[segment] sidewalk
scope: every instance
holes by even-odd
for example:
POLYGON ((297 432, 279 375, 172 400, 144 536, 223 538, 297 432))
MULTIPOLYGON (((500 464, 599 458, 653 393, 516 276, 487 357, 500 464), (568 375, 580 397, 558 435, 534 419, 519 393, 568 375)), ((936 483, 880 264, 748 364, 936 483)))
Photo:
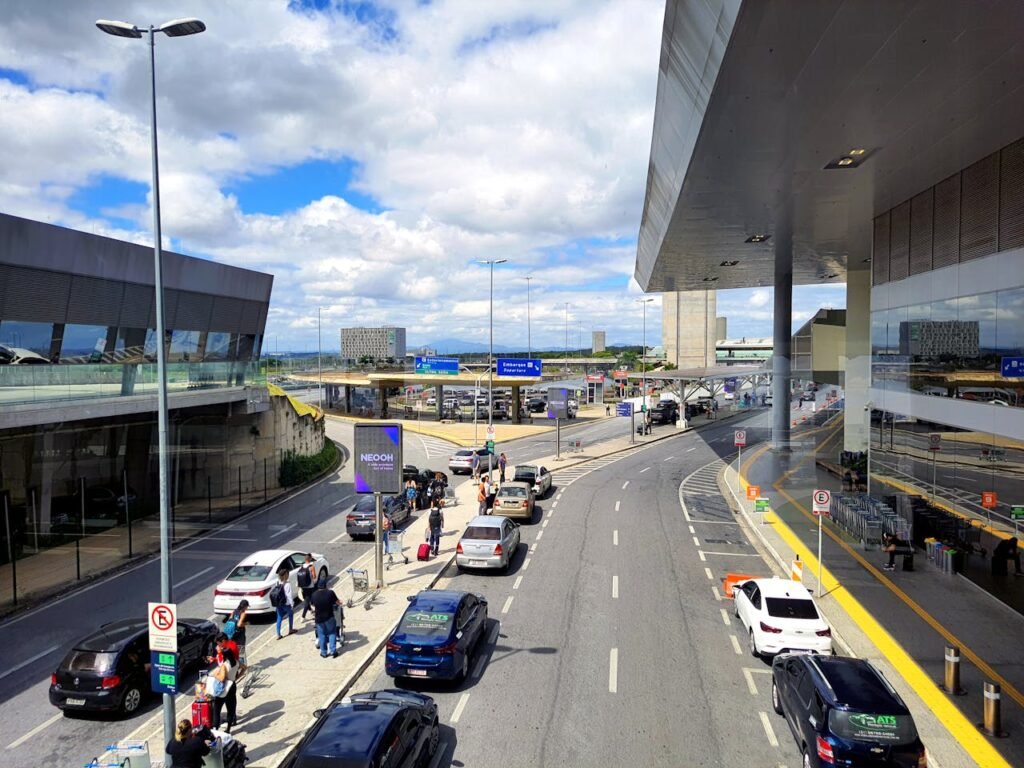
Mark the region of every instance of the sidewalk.
MULTIPOLYGON (((1021 708, 1024 679, 1018 649, 1024 626, 1022 618, 965 579, 943 573, 918 552, 914 572, 882 571, 883 553, 866 553, 826 521, 823 529, 821 606, 841 644, 858 656, 867 657, 883 670, 910 705, 933 763, 943 767, 1024 765, 1024 739, 988 740, 975 725, 982 720, 982 681, 1001 683, 1003 728, 1018 735, 1024 727, 1021 708), (943 676, 944 647, 948 645, 961 647, 963 684, 969 695, 950 698, 937 687, 943 676)), ((804 563, 804 581, 812 591, 817 588, 817 521, 809 511, 813 488, 839 489, 840 479, 816 468, 812 451, 799 454, 774 453, 765 444, 744 457, 741 486, 760 485, 762 497, 770 498, 772 510, 761 523, 752 512, 752 503, 736 492, 736 469, 730 465, 723 477, 723 492, 771 554, 782 575, 788 575, 796 553, 804 563)), ((798 436, 820 449, 835 437, 830 426, 804 431, 798 436)))

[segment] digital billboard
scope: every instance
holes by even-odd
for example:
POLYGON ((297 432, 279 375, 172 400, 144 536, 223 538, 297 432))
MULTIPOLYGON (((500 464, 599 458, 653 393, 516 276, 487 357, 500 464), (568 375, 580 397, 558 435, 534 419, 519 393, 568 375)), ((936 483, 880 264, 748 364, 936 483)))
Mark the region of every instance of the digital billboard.
POLYGON ((402 429, 400 424, 356 424, 354 431, 354 484, 356 492, 362 494, 378 493, 389 494, 399 494, 402 490, 402 429))

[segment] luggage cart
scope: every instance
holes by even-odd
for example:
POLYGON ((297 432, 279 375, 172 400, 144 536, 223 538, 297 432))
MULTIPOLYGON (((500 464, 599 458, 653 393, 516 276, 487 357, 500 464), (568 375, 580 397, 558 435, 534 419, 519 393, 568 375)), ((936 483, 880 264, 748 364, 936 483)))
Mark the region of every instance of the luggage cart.
POLYGON ((409 559, 404 553, 404 544, 403 546, 404 531, 390 529, 387 533, 387 538, 385 548, 385 553, 387 554, 386 571, 395 564, 395 554, 399 555, 403 560, 405 565, 409 563, 409 559))

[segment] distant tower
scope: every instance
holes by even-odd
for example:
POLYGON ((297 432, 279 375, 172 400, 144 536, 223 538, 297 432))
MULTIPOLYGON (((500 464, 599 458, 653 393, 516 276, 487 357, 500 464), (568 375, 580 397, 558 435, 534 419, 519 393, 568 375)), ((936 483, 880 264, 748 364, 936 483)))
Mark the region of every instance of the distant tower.
POLYGON ((713 289, 704 291, 672 292, 663 294, 662 339, 666 354, 666 361, 681 369, 714 367, 716 363, 717 322, 716 313, 716 293, 713 289))
POLYGON ((606 347, 606 331, 592 331, 592 353, 597 353, 605 351, 606 347))

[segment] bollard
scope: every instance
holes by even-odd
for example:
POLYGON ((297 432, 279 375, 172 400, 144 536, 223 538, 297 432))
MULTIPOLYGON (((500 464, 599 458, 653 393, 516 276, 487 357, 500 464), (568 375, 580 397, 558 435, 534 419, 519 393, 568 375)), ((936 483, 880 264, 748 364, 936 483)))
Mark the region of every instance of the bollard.
POLYGON ((986 682, 983 685, 983 712, 984 722, 977 725, 983 732, 992 737, 1003 738, 1009 735, 1001 729, 1001 687, 997 684, 986 682))
POLYGON ((939 687, 944 691, 952 695, 961 696, 967 692, 960 686, 960 649, 955 646, 949 646, 945 648, 944 683, 939 687))
POLYGON ((800 559, 799 554, 796 554, 794 559, 791 564, 791 572, 790 577, 792 581, 802 582, 803 567, 803 563, 800 559))

